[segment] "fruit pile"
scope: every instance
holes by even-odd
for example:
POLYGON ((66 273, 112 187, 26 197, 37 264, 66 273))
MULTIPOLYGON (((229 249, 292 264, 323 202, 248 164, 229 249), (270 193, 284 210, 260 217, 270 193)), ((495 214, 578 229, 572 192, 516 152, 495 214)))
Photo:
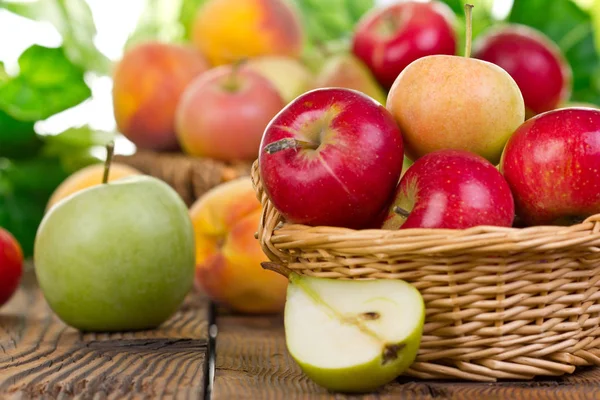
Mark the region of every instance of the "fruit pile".
MULTIPOLYGON (((140 149, 183 152, 192 157, 205 157, 225 161, 258 161, 261 182, 270 201, 287 222, 306 225, 389 230, 413 228, 462 229, 477 226, 521 226, 574 223, 600 212, 600 109, 567 105, 573 83, 571 69, 556 45, 539 31, 514 24, 484 31, 471 46, 471 6, 466 6, 467 30, 464 55, 459 55, 455 16, 443 2, 405 1, 374 9, 362 17, 354 29, 349 50, 330 55, 317 70, 302 61, 304 30, 297 10, 284 0, 208 0, 196 11, 190 43, 145 42, 128 49, 114 72, 114 113, 119 130, 140 149)), ((46 300, 63 321, 81 330, 108 331, 153 328, 174 314, 194 284, 214 301, 243 313, 285 312, 286 341, 291 354, 309 377, 327 388, 342 391, 369 391, 395 378, 410 366, 418 351, 425 315, 423 299, 416 289, 403 281, 339 281, 301 276, 269 262, 254 236, 262 211, 248 176, 214 187, 188 209, 171 187, 130 167, 112 162, 109 154, 105 168, 93 164, 68 178, 53 194, 35 240, 35 269, 46 300)), ((0 230, 0 305, 14 293, 22 268, 22 256, 14 238, 0 230)))
POLYGON ((303 53, 306 34, 299 9, 285 0, 209 0, 198 8, 192 23, 190 40, 183 43, 169 43, 156 41, 142 42, 129 47, 114 71, 113 104, 118 130, 139 148, 156 151, 181 151, 191 156, 207 157, 225 161, 254 161, 265 126, 280 110, 300 95, 312 89, 327 87, 340 87, 358 90, 385 105, 388 87, 400 71, 414 59, 431 54, 454 54, 456 42, 450 8, 441 3, 425 4, 410 2, 390 6, 367 15, 356 29, 352 45, 335 51, 323 46, 325 55, 319 63, 311 63, 303 53), (403 26, 398 25, 405 15, 410 17, 403 26), (402 47, 408 47, 406 54, 398 54, 402 47))
MULTIPOLYGON (((379 228, 389 230, 413 228, 462 229, 478 226, 525 226, 545 224, 573 224, 600 212, 600 110, 590 107, 557 107, 566 92, 564 86, 556 88, 559 95, 531 93, 538 91, 513 63, 529 64, 519 52, 504 69, 501 65, 516 45, 528 50, 533 42, 557 62, 557 68, 541 72, 563 74, 563 84, 568 84, 568 69, 552 47, 535 36, 521 42, 515 35, 528 33, 520 30, 503 34, 492 32, 475 46, 483 58, 496 59, 497 63, 471 57, 471 5, 466 5, 467 31, 465 55, 441 54, 424 55, 401 67, 391 84, 385 108, 366 94, 343 88, 323 88, 304 93, 287 105, 267 126, 259 148, 259 175, 267 197, 287 223, 360 229, 379 228), (403 169, 405 156, 412 164, 403 169)), ((421 296, 402 281, 339 281, 298 275, 280 265, 266 263, 262 266, 288 276, 290 281, 285 312, 287 349, 308 377, 328 389, 347 392, 370 391, 402 374, 414 362, 421 338, 425 313, 421 296)))
MULTIPOLYGON (((380 81, 390 85, 385 108, 365 94, 342 88, 322 88, 302 94, 285 107, 267 126, 260 146, 259 163, 262 184, 271 202, 287 222, 315 226, 394 229, 435 228, 463 229, 483 225, 506 227, 545 224, 572 224, 600 211, 600 110, 589 107, 557 107, 569 91, 569 67, 549 40, 524 28, 495 29, 482 35, 474 47, 479 58, 471 57, 471 6, 466 6, 467 30, 465 55, 441 54, 421 55, 406 65, 398 62, 394 81, 385 77, 390 71, 381 67, 382 57, 364 56, 380 81), (558 75, 552 81, 562 83, 556 87, 535 85, 528 75, 535 75, 529 56, 545 65, 537 80, 545 73, 558 75), (413 164, 403 171, 403 161, 405 157, 413 164)), ((380 18, 382 26, 397 33, 389 20, 396 13, 411 15, 401 7, 429 8, 430 13, 444 8, 434 2, 425 4, 402 3, 366 16, 357 29, 357 35, 380 18)), ((357 40, 355 50, 366 47, 367 40, 357 40)), ((451 31, 441 30, 439 36, 450 35, 451 31)), ((381 30, 372 33, 380 40, 381 30)), ((454 52, 452 45, 447 47, 448 53, 454 52)))
POLYGON ((128 49, 115 69, 113 97, 115 117, 119 130, 139 148, 160 151, 183 151, 190 156, 207 157, 224 161, 252 160, 256 158, 259 142, 266 124, 289 101, 310 88, 314 76, 300 61, 303 31, 296 11, 283 1, 227 0, 213 0, 201 5, 194 20, 192 41, 182 44, 165 43, 154 41, 138 44, 128 49))

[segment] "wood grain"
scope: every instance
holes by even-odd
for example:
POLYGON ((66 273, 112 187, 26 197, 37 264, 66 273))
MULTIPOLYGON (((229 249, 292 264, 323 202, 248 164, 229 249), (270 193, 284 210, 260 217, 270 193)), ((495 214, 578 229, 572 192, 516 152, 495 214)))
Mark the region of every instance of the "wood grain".
POLYGON ((361 396, 347 396, 331 393, 315 384, 305 377, 286 350, 282 318, 277 316, 257 318, 231 315, 224 313, 217 320, 218 330, 216 356, 216 372, 213 391, 213 400, 240 399, 360 399, 364 400, 385 399, 463 399, 467 400, 498 399, 529 399, 533 400, 562 399, 600 399, 600 369, 584 369, 572 375, 555 378, 492 383, 473 383, 458 381, 424 381, 411 378, 401 378, 376 392, 361 396))
POLYGON ((204 374, 207 343, 207 300, 196 294, 190 295, 178 313, 157 330, 109 334, 84 334, 63 324, 50 310, 35 282, 34 276, 30 273, 25 276, 22 288, 8 304, 0 310, 0 399, 77 398, 111 399, 168 397, 198 399, 202 398, 204 387, 204 374))

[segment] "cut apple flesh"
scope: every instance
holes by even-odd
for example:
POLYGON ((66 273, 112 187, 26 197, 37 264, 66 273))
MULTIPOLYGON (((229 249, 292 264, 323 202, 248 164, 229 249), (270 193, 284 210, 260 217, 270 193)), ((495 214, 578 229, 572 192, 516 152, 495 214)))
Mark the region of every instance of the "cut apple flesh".
POLYGON ((394 280, 348 281, 303 277, 291 274, 285 313, 286 340, 289 352, 309 376, 318 383, 339 390, 346 388, 351 391, 374 387, 396 377, 413 362, 419 345, 424 321, 424 304, 419 291, 406 282, 394 280), (345 377, 352 381, 354 373, 364 376, 372 376, 371 382, 349 382, 344 388, 345 377))

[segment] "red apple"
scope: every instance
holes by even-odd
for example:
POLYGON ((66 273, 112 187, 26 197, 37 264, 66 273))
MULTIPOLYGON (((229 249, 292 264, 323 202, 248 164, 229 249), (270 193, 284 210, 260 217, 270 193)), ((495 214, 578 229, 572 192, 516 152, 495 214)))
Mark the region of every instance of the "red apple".
POLYGON ((419 58, 430 55, 441 54, 454 55, 456 51, 456 36, 453 29, 455 21, 455 15, 447 5, 438 1, 432 1, 425 3, 413 1, 406 1, 375 9, 362 17, 356 27, 352 45, 354 54, 362 59, 372 71, 377 79, 386 89, 390 88, 401 71, 412 62, 419 58))
POLYGON ((569 98, 571 92, 572 78, 572 71, 567 61, 558 47, 552 40, 534 28, 516 24, 512 24, 503 26, 492 28, 478 37, 474 44, 473 57, 496 64, 506 70, 515 80, 523 95, 528 117, 554 109, 569 98))
POLYGON ((208 157, 225 161, 244 160, 252 161, 256 158, 263 132, 268 123, 286 104, 276 88, 264 77, 251 69, 237 65, 225 65, 210 70, 194 80, 185 90, 176 110, 176 131, 179 142, 186 153, 193 156, 208 157))
POLYGON ((351 89, 335 88, 324 88, 310 91, 298 97, 282 110, 270 123, 266 129, 260 147, 259 159, 260 173, 265 191, 275 207, 288 222, 304 224, 360 228, 372 223, 389 202, 400 177, 403 161, 403 144, 401 132, 388 111, 376 101, 360 92, 351 89))
POLYGON ((530 225, 571 223, 574 219, 581 219, 600 212, 600 110, 589 108, 565 108, 544 113, 531 118, 518 128, 508 142, 502 156, 500 167, 510 186, 515 197, 517 214, 525 223, 530 225))
POLYGON ((493 164, 482 157, 473 153, 461 150, 440 150, 428 154, 418 159, 404 174, 397 189, 394 201, 382 226, 383 229, 413 228, 434 228, 463 229, 476 226, 511 226, 514 218, 514 200, 507 182, 493 164))
POLYGON ((23 254, 20 246, 14 237, 7 231, 0 227, 0 306, 6 303, 12 296, 18 287, 23 271, 23 254))

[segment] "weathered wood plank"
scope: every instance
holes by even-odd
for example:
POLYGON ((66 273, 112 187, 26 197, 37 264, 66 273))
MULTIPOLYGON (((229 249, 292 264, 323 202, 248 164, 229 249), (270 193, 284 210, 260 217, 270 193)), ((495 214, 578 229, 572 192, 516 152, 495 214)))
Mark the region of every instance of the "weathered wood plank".
POLYGON ((561 399, 600 399, 600 369, 586 369, 569 376, 516 382, 476 383, 454 381, 436 382, 404 378, 386 386, 377 392, 362 396, 346 396, 330 393, 315 384, 305 377, 288 353, 285 346, 284 331, 281 317, 249 317, 224 314, 216 318, 219 331, 217 339, 216 370, 213 393, 213 400, 278 398, 293 399, 360 399, 365 400, 386 399, 463 399, 467 400, 498 399, 529 399, 534 400, 561 399))
POLYGON ((176 315, 157 330, 109 334, 83 334, 64 324, 50 311, 31 273, 26 275, 22 288, 8 304, 0 310, 0 399, 73 398, 115 399, 130 398, 157 398, 166 397, 198 399, 202 398, 204 387, 204 374, 208 332, 207 325, 208 301, 197 294, 191 294, 176 315))

